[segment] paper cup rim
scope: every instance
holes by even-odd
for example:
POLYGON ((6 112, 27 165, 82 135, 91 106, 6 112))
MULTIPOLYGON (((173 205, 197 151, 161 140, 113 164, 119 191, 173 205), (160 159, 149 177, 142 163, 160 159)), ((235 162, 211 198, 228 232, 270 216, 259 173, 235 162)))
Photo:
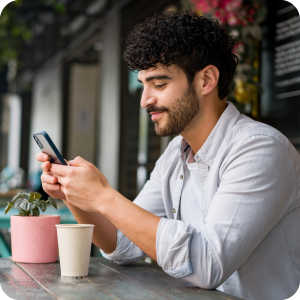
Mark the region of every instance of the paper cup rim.
POLYGON ((54 225, 58 228, 86 228, 95 227, 95 225, 93 224, 56 224, 58 225, 54 225))
POLYGON ((10 216, 12 217, 16 217, 25 218, 30 217, 37 218, 41 218, 41 217, 45 218, 60 217, 59 215, 51 214, 41 214, 38 216, 31 216, 33 215, 28 216, 12 215, 10 216))

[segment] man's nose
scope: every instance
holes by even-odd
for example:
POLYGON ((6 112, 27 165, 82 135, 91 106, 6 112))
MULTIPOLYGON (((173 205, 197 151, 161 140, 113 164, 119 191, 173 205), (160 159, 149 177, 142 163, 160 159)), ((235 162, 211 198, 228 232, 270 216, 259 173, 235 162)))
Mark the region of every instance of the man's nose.
POLYGON ((141 106, 142 108, 146 108, 151 105, 155 104, 157 100, 155 96, 151 95, 146 89, 144 89, 142 94, 141 101, 141 106))

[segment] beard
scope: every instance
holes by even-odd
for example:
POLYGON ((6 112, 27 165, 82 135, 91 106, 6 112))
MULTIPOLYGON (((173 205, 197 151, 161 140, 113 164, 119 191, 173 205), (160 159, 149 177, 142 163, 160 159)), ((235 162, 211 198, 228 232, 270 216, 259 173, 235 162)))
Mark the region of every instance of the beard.
POLYGON ((170 108, 164 106, 158 107, 151 106, 147 108, 147 112, 149 113, 157 111, 163 112, 163 111, 167 113, 167 119, 164 126, 159 126, 157 122, 154 121, 156 135, 165 137, 172 135, 176 135, 186 130, 186 131, 192 128, 195 124, 197 119, 200 115, 200 102, 198 97, 197 97, 195 89, 193 85, 190 85, 188 89, 185 92, 182 98, 175 99, 170 108))

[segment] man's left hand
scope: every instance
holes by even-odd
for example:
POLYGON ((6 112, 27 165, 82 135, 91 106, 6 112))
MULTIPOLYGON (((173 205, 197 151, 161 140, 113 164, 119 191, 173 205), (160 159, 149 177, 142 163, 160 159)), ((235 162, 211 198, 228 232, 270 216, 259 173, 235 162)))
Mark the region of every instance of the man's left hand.
POLYGON ((116 191, 109 185, 107 180, 103 174, 92 164, 80 157, 76 157, 74 160, 69 162, 69 166, 65 166, 54 164, 52 164, 51 169, 52 175, 56 177, 61 185, 61 189, 69 203, 87 212, 101 212, 101 206, 105 205, 116 191))

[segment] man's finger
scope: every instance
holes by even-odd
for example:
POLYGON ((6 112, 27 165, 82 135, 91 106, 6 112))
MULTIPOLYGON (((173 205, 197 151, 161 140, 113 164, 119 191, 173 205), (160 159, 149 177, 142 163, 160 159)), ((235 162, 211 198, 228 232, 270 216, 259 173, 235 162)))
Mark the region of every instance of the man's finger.
POLYGON ((43 183, 46 183, 53 184, 57 183, 57 178, 47 173, 43 173, 41 176, 41 179, 43 183))
POLYGON ((61 189, 61 185, 59 184, 55 184, 43 183, 43 189, 49 191, 57 191, 61 189))
POLYGON ((55 164, 51 164, 51 166, 50 170, 53 175, 57 177, 58 176, 67 176, 71 174, 72 172, 72 167, 63 165, 55 164))
POLYGON ((46 171, 47 173, 49 171, 51 167, 51 163, 48 161, 44 162, 41 166, 42 170, 46 171))
POLYGON ((70 160, 69 163, 70 166, 83 167, 89 166, 90 164, 90 163, 81 157, 79 156, 77 156, 74 160, 70 160))
POLYGON ((41 152, 36 155, 36 159, 41 162, 45 162, 49 160, 49 156, 46 154, 42 152, 41 152))
POLYGON ((62 176, 58 176, 57 179, 57 183, 61 185, 61 186, 65 186, 65 185, 67 181, 66 177, 67 179, 67 177, 62 176))

